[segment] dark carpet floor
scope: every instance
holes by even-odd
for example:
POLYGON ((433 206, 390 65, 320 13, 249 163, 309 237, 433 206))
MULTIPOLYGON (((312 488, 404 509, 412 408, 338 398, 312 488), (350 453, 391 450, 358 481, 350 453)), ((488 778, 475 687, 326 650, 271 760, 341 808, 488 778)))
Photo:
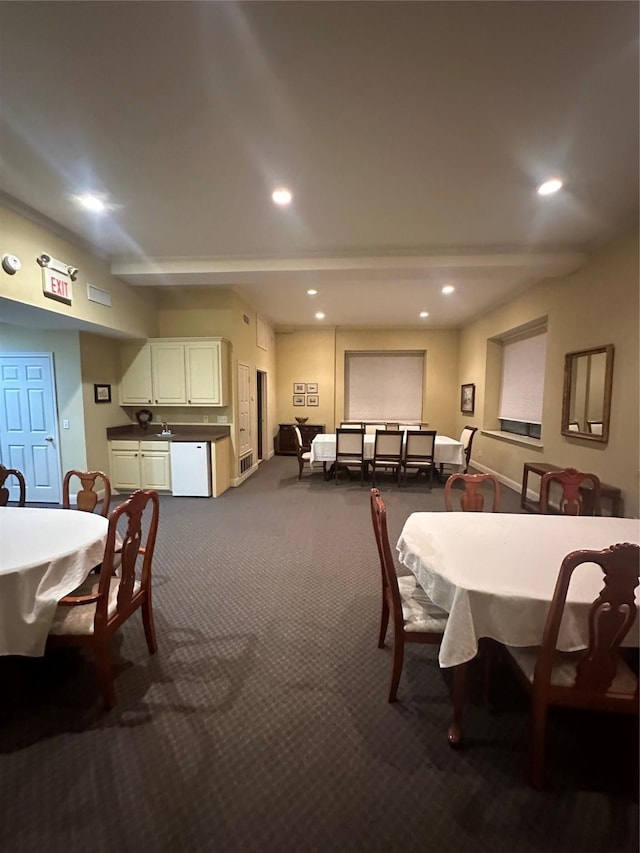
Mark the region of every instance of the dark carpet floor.
MULTIPOLYGON (((506 668, 495 668, 491 712, 480 701, 479 679, 473 684, 466 722, 467 747, 454 753, 445 740, 450 711, 447 677, 438 667, 435 647, 408 647, 397 704, 386 703, 392 653, 377 648, 380 588, 379 569, 369 514, 369 492, 354 480, 336 486, 317 473, 298 482, 296 458, 277 457, 262 464, 256 476, 217 499, 163 498, 154 569, 155 610, 159 652, 149 658, 139 617, 128 621, 115 642, 117 708, 104 713, 90 662, 72 650, 33 660, 0 660, 0 849, 4 851, 111 851, 210 851, 236 853, 375 851, 523 851, 638 851, 634 729, 628 721, 588 714, 553 714, 549 752, 550 789, 536 793, 526 783, 528 701, 506 668)), ((443 509, 442 486, 429 493, 421 481, 399 490, 387 480, 379 482, 388 510, 392 545, 410 511, 443 509)), ((503 509, 519 512, 519 497, 505 489, 503 509)))

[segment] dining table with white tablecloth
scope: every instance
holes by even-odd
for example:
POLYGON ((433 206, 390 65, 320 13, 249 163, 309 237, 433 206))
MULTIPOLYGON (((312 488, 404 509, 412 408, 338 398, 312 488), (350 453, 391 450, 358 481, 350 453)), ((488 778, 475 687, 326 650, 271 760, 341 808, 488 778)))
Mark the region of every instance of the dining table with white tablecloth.
POLYGON ((101 563, 103 557, 109 519, 97 514, 56 508, 22 507, 0 507, 0 655, 15 655, 38 656, 44 654, 47 637, 59 600, 81 584, 93 568, 101 563))
MULTIPOLYGON (((640 520, 626 518, 471 512, 420 512, 409 515, 396 545, 400 562, 412 572, 434 603, 449 613, 439 653, 440 666, 456 666, 475 658, 480 638, 488 637, 510 646, 530 647, 540 645, 547 614, 562 561, 567 554, 578 549, 603 549, 620 542, 640 543, 640 520)), ((570 585, 557 647, 563 651, 574 651, 586 648, 588 643, 588 624, 586 614, 603 587, 602 570, 593 564, 587 564, 575 572, 570 585)), ((626 645, 639 646, 639 618, 625 640, 626 645)))
MULTIPOLYGON (((464 447, 460 441, 444 435, 436 434, 434 450, 434 461, 436 465, 448 465, 460 467, 464 466, 464 447)), ((326 433, 320 433, 312 440, 310 463, 334 463, 336 456, 336 434, 326 433)), ((375 434, 364 434, 364 460, 372 460, 374 454, 375 434)))

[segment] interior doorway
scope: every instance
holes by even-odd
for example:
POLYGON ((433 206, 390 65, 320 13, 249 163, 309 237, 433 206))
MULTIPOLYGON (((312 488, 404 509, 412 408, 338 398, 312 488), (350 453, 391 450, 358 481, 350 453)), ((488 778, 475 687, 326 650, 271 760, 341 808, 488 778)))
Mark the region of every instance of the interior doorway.
MULTIPOLYGON (((59 503, 61 498, 61 468, 59 448, 54 366, 52 354, 0 353, 0 461, 7 467, 19 469, 25 476, 28 502, 59 503)), ((17 486, 10 487, 10 500, 17 500, 17 486)))
POLYGON ((257 453, 259 462, 268 456, 268 449, 266 445, 267 433, 266 422, 267 424, 267 373, 261 370, 257 370, 256 379, 256 385, 257 389, 256 400, 257 434, 257 453))

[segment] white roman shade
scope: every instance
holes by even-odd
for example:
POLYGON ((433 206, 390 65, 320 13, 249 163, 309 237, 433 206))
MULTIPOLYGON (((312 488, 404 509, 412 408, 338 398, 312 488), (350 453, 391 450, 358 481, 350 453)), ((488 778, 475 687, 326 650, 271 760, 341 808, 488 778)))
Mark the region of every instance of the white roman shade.
POLYGON ((546 328, 530 333, 525 337, 520 337, 503 341, 502 384, 498 419, 515 421, 524 423, 541 424, 542 420, 547 335, 546 328))
POLYGON ((424 382, 425 351, 387 351, 383 352, 346 352, 345 357, 345 415, 348 420, 376 421, 385 420, 401 422, 421 421, 422 417, 422 402, 424 382))

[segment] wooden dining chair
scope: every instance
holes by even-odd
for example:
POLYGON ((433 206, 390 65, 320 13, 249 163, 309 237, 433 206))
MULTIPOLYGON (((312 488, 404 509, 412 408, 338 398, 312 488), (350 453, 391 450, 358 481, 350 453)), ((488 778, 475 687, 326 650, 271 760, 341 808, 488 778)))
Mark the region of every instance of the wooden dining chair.
POLYGON ((80 480, 80 488, 76 496, 76 506, 78 510, 92 513, 98 508, 101 515, 105 517, 109 515, 111 495, 111 484, 107 475, 99 471, 86 472, 73 469, 66 472, 63 482, 63 508, 68 509, 72 508, 70 492, 72 484, 75 478, 80 480))
POLYGON ((434 459, 436 430, 407 430, 403 458, 401 464, 402 470, 401 481, 406 482, 407 469, 416 469, 416 474, 425 473, 429 479, 429 487, 432 488, 435 463, 434 459))
POLYGON ((340 429, 364 430, 365 426, 364 422, 360 421, 342 421, 340 425, 340 429))
POLYGON ((339 428, 336 432, 335 485, 337 485, 341 472, 345 470, 348 472, 350 478, 349 467, 355 467, 359 468, 360 474, 360 485, 363 486, 364 470, 365 466, 364 457, 364 430, 348 429, 339 428))
POLYGON ((370 463, 372 471, 372 485, 376 486, 376 471, 380 468, 392 468, 397 482, 399 484, 402 459, 404 434, 396 430, 383 430, 379 429, 375 434, 374 447, 374 454, 370 463))
POLYGON ((372 487, 370 495, 371 518, 379 557, 382 583, 382 605, 378 647, 384 648, 390 615, 392 620, 393 634, 393 663, 388 702, 395 702, 403 664, 405 643, 415 643, 440 644, 447 620, 447 613, 434 604, 412 574, 398 577, 389 541, 385 506, 378 489, 372 487))
POLYGON ((640 549, 637 544, 622 543, 602 550, 578 550, 567 555, 561 565, 553 597, 547 614, 541 646, 533 648, 505 647, 521 679, 532 697, 530 777, 532 785, 537 788, 543 787, 545 774, 545 747, 548 710, 553 706, 572 707, 638 716, 638 676, 620 655, 620 646, 637 619, 635 595, 639 581, 640 549), (588 646, 585 651, 563 652, 557 650, 558 638, 568 591, 574 571, 585 564, 595 564, 603 571, 604 587, 584 618, 588 627, 588 646))
POLYGON ((303 441, 301 432, 298 426, 294 424, 293 428, 295 436, 296 446, 296 451, 299 468, 298 480, 302 478, 305 461, 311 470, 311 449, 310 445, 305 445, 303 441))
POLYGON ((556 512, 567 515, 601 515, 601 491, 600 480, 595 474, 580 472, 573 468, 557 470, 544 473, 541 479, 540 494, 540 513, 545 514, 556 512), (555 482, 562 488, 557 509, 551 505, 549 498, 551 487, 555 482), (584 498, 584 489, 591 489, 588 502, 584 498))
POLYGON ((113 510, 109 517, 109 524, 101 572, 97 575, 91 574, 75 591, 60 599, 48 637, 48 646, 79 646, 92 649, 106 708, 112 708, 115 703, 115 696, 109 646, 111 635, 140 608, 149 654, 156 653, 157 647, 152 607, 152 563, 158 526, 159 508, 158 494, 151 490, 139 490, 113 510))
POLYGON ((7 506, 10 498, 10 491, 6 483, 9 477, 13 477, 17 482, 19 492, 17 504, 20 508, 26 506, 26 482, 23 474, 18 469, 8 468, 0 463, 0 506, 7 506))
POLYGON ((450 475, 445 485, 444 494, 445 510, 454 511, 452 489, 456 482, 460 481, 464 482, 464 490, 460 496, 460 507, 462 511, 483 512, 485 500, 480 488, 489 483, 493 493, 493 499, 491 512, 499 512, 500 496, 500 483, 493 474, 466 474, 458 473, 450 475))

